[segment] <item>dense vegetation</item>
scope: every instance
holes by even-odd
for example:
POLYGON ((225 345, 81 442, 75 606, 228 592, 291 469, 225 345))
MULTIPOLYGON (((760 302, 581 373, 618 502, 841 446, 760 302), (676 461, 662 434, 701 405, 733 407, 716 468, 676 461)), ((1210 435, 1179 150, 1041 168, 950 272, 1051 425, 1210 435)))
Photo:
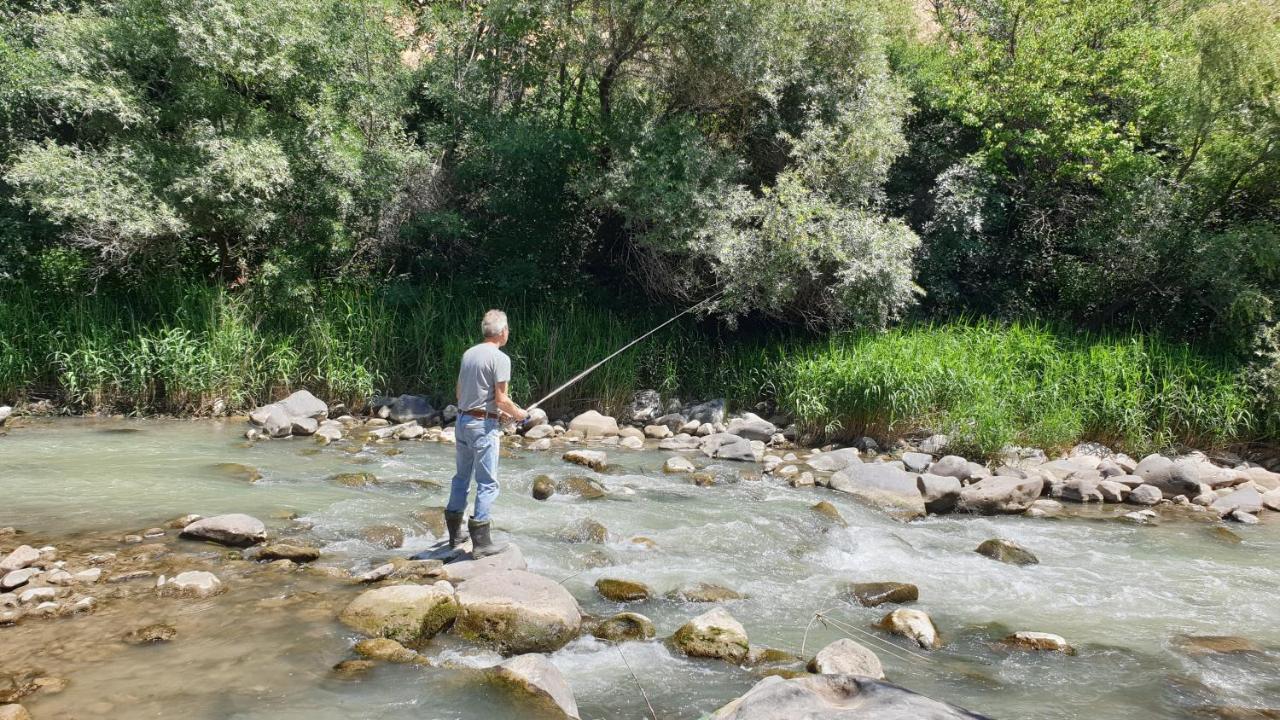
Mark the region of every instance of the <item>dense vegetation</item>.
POLYGON ((407 2, 382 0, 18 0, 0 8, 0 393, 53 395, 77 408, 200 411, 247 404, 286 387, 312 383, 352 400, 383 390, 439 391, 481 307, 506 303, 517 325, 524 390, 544 389, 658 317, 719 291, 711 313, 604 371, 577 395, 613 403, 641 385, 687 396, 773 397, 815 428, 940 426, 986 448, 1010 439, 1052 443, 1093 436, 1141 446, 1275 437, 1280 414, 1280 7, 1272 0, 1197 0, 1173 4, 1134 0, 815 0, 564 0, 407 2))

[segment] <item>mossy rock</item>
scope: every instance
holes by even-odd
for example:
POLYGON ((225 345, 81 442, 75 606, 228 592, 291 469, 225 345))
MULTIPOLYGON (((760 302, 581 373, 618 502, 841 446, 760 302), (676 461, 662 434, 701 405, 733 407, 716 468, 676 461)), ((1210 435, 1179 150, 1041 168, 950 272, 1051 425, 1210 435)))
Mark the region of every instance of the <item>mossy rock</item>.
POLYGON ((591 634, 599 639, 611 642, 639 641, 651 639, 655 636, 655 627, 649 618, 638 613, 624 612, 596 622, 591 629, 591 634))
POLYGON ((1022 566, 1038 564, 1039 560, 1034 554, 1010 541, 1001 539, 989 539, 978 546, 975 551, 980 554, 995 560, 1010 564, 1022 566))
POLYGON ((609 493, 598 481, 582 476, 570 476, 559 483, 558 490, 566 494, 576 495, 588 500, 601 499, 609 493))
POLYGON ((646 600, 650 597, 651 592, 648 586, 639 582, 619 579, 605 578, 599 578, 595 584, 596 591, 604 598, 617 602, 634 602, 646 600))
POLYGON ((811 507, 812 511, 824 519, 842 527, 847 527, 847 523, 838 510, 832 503, 824 500, 819 502, 811 507))
POLYGON ((533 482, 531 491, 532 497, 536 500, 547 500, 555 494, 556 490, 556 486, 552 478, 546 475, 539 475, 533 482))
POLYGON ((331 480, 337 484, 346 487, 359 488, 375 486, 379 484, 377 477, 373 473, 365 472, 354 472, 350 473, 342 473, 332 476, 331 480))

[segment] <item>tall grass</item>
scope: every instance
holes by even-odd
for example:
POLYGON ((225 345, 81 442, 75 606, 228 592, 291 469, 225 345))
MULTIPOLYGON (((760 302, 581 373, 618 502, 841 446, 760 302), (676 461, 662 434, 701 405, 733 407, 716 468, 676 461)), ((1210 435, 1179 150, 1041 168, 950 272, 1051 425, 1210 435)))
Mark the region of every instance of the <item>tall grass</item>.
MULTIPOLYGON (((652 388, 685 400, 726 397, 740 408, 771 398, 813 437, 837 438, 866 434, 884 438, 924 429, 947 433, 960 451, 989 455, 1008 443, 1057 447, 1092 438, 1137 452, 1181 443, 1205 447, 1275 435, 1277 428, 1262 426, 1255 398, 1230 362, 1140 334, 1091 335, 1058 330, 1045 325, 970 320, 899 327, 888 332, 814 337, 742 335, 685 319, 605 365, 552 403, 551 413, 595 407, 617 412, 637 389, 652 388)), ((282 297, 236 295, 208 286, 185 284, 139 293, 68 297, 11 287, 0 290, 0 402, 35 396, 50 397, 78 411, 205 413, 219 407, 241 411, 300 387, 356 406, 375 394, 413 392, 450 402, 459 354, 477 340, 479 317, 491 303, 505 307, 512 321, 513 394, 529 402, 663 319, 662 313, 636 310, 622 314, 588 301, 511 298, 499 303, 460 288, 407 286, 306 288, 282 297)))

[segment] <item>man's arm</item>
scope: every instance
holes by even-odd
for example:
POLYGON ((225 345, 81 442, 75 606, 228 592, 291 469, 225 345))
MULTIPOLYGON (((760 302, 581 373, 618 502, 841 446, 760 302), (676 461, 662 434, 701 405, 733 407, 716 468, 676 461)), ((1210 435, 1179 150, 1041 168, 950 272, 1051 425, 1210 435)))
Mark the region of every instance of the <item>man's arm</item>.
POLYGON ((499 411, 516 420, 523 420, 528 417, 528 413, 517 405, 509 398, 508 391, 509 382, 497 382, 494 387, 494 397, 495 403, 499 411))
POLYGON ((461 408, 461 383, 460 379, 456 381, 455 390, 455 404, 458 405, 460 410, 465 410, 468 408, 461 408))

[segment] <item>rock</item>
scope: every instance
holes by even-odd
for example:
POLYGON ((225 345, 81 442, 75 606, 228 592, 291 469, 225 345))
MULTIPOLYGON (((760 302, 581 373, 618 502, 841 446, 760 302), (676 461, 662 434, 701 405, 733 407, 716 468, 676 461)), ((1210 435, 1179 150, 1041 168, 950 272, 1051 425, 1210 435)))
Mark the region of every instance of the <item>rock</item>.
POLYGON ((278 403, 285 411, 287 415, 291 417, 309 418, 321 420, 328 418, 328 406, 304 388, 293 393, 278 403))
POLYGON ((957 507, 962 511, 985 514, 1019 513, 1028 509, 1035 500, 1039 498, 1043 490, 1044 482, 1041 478, 1022 478, 1007 476, 995 476, 980 480, 962 489, 957 507))
POLYGON ((31 565, 40 559, 40 554, 38 550, 27 545, 21 545, 11 552, 0 561, 0 572, 8 572, 23 569, 31 565))
POLYGON ((426 434, 426 430, 414 420, 408 423, 399 427, 393 436, 398 440, 415 440, 421 438, 426 434))
POLYGON ((646 425, 643 430, 644 436, 653 439, 665 439, 674 435, 670 427, 663 425, 646 425))
MULTIPOLYGON (((1104 498, 1098 487, 1099 477, 1081 477, 1077 475, 1068 479, 1062 484, 1059 496, 1065 500, 1082 503, 1097 502, 1102 502, 1104 498)), ((1092 471, 1096 476, 1096 471, 1092 471)))
POLYGON ((1003 562, 1021 566, 1038 564, 1038 559, 1029 551, 1008 540, 998 539, 990 539, 980 544, 975 551, 979 554, 1003 562))
POLYGON ((948 436, 940 434, 936 434, 930 436, 918 444, 918 448, 920 452, 935 456, 941 454, 942 450, 946 448, 949 441, 948 436))
POLYGON ((788 480, 788 484, 792 487, 813 487, 815 484, 815 479, 812 473, 807 471, 804 471, 788 480))
POLYGON ((960 499, 962 488, 961 480, 954 476, 933 474, 931 466, 930 472, 920 475, 917 480, 917 487, 924 501, 926 511, 930 513, 939 514, 950 512, 955 509, 960 499))
POLYGON ((385 549, 395 549, 404 545, 404 532, 398 527, 392 525, 380 524, 365 527, 360 532, 360 536, 364 541, 385 549))
POLYGON ((579 496, 588 500, 601 499, 609 493, 599 482, 591 478, 576 475, 570 476, 558 483, 557 488, 562 493, 579 496))
POLYGON ((27 584, 31 579, 40 575, 42 571, 38 568, 31 567, 27 567, 22 569, 13 570, 0 577, 0 590, 5 591, 11 591, 22 586, 27 584))
POLYGON ((599 578, 595 584, 596 591, 604 598, 615 602, 632 602, 646 600, 650 597, 651 591, 644 583, 619 579, 599 578))
MULTIPOLYGON (((195 514, 189 514, 167 521, 166 527, 180 530, 202 518, 202 516, 195 514)), ((245 465, 240 467, 253 470, 254 474, 258 471, 245 465)), ((259 478, 255 478, 252 482, 259 478)))
POLYGON ((629 437, 643 440, 646 436, 645 432, 638 428, 629 426, 625 426, 619 428, 619 437, 624 439, 629 437))
POLYGON ((267 561, 284 559, 299 563, 315 561, 320 557, 320 550, 313 547, 279 543, 263 546, 257 555, 257 559, 267 561))
POLYGON ((438 411, 434 409, 427 398, 420 396, 408 394, 401 394, 393 400, 386 406, 389 411, 388 418, 395 424, 417 422, 421 424, 431 421, 439 415, 438 411))
POLYGON ((72 575, 64 570, 58 569, 49 572, 44 576, 43 580, 46 584, 54 586, 68 586, 74 584, 74 579, 72 575))
POLYGON ((607 465, 607 457, 606 453, 602 451, 580 450, 572 450, 562 455, 562 459, 568 462, 588 467, 597 471, 603 471, 607 465))
POLYGON ((132 645, 153 644, 170 641, 177 635, 177 630, 172 624, 158 623, 131 630, 122 637, 125 642, 132 645))
POLYGON ((662 405, 659 393, 655 390, 648 389, 636 392, 633 396, 632 401, 628 404, 623 413, 623 417, 633 423, 645 423, 658 417, 662 412, 662 405))
POLYGON ((551 449, 551 440, 548 438, 541 438, 531 443, 528 447, 529 450, 534 451, 545 451, 551 449))
POLYGON ((937 701, 883 681, 852 675, 821 674, 785 679, 776 675, 766 677, 751 688, 747 693, 716 711, 708 720, 896 720, 986 720, 983 716, 937 701))
POLYGON ((1161 490, 1153 485, 1143 484, 1133 488, 1126 500, 1130 503, 1141 505, 1154 505, 1160 502, 1163 497, 1161 490))
POLYGON ((920 473, 924 472, 930 465, 933 459, 931 455, 917 452, 907 452, 902 455, 902 461, 906 469, 911 472, 920 473))
POLYGON ((814 512, 820 516, 843 527, 847 527, 847 523, 842 516, 837 508, 831 503, 825 500, 817 503, 809 508, 814 512))
POLYGON ((533 440, 549 439, 555 435, 555 427, 548 424, 533 426, 524 432, 524 437, 533 440))
POLYGON ((746 657, 749 647, 749 643, 745 628, 723 608, 716 608, 692 619, 678 629, 672 638, 674 645, 689 656, 723 659, 735 663, 741 663, 746 657))
POLYGON ((1189 456, 1173 460, 1160 455, 1149 455, 1139 462, 1133 473, 1161 491, 1164 497, 1171 498, 1178 495, 1186 495, 1190 497, 1200 494, 1200 483, 1212 485, 1214 481, 1218 480, 1223 471, 1201 457, 1189 456))
POLYGON ((393 585, 367 590, 358 596, 341 611, 339 618, 346 626, 373 637, 383 637, 411 646, 428 640, 449 624, 459 613, 459 605, 455 600, 453 585, 444 580, 431 585, 393 585))
POLYGON ((19 593, 18 598, 19 602, 24 605, 31 605, 54 600, 60 595, 58 588, 45 586, 45 587, 28 588, 19 593))
POLYGON ((263 432, 269 437, 275 438, 288 437, 292 431, 292 422, 289 414, 281 403, 272 403, 252 410, 249 415, 251 422, 261 427, 263 432))
POLYGON ((885 677, 881 662, 874 652, 853 640, 845 638, 837 640, 820 650, 808 664, 808 672, 820 674, 853 675, 881 679, 885 677))
POLYGON ((584 438, 589 439, 601 437, 612 437, 618 435, 618 425, 614 418, 602 415, 594 410, 590 410, 577 416, 570 421, 568 428, 570 432, 579 432, 584 438))
POLYGON ((353 679, 373 669, 377 665, 374 661, 363 659, 348 659, 335 664, 332 668, 335 674, 344 679, 353 679))
POLYGON ((559 536, 562 540, 572 543, 604 543, 608 541, 608 530, 604 525, 590 518, 585 518, 563 529, 559 536))
POLYGON ((0 426, 3 426, 12 415, 13 413, 13 407, 5 405, 0 405, 0 426))
POLYGON ((457 561, 445 565, 443 569, 447 579, 456 584, 489 573, 500 573, 513 570, 527 570, 527 563, 519 547, 512 542, 503 552, 477 560, 469 560, 457 561))
POLYGON ((31 720, 31 716, 22 704, 11 703, 0 705, 0 720, 31 720))
POLYGON ((366 584, 378 582, 391 576, 395 569, 394 563, 385 563, 355 577, 358 582, 366 584))
POLYGON ((1060 636, 1049 633, 1030 631, 1020 631, 1009 635, 1003 639, 1004 644, 1016 648, 1026 650, 1059 652, 1069 655, 1075 655, 1075 650, 1060 636))
POLYGON ((213 596, 224 591, 225 587, 220 579, 212 573, 205 571, 186 571, 166 580, 162 574, 157 583, 157 589, 162 595, 182 597, 190 597, 201 598, 213 596))
POLYGON ((1175 639, 1175 646, 1184 654, 1192 656, 1226 654, 1261 654, 1265 652, 1263 648, 1253 641, 1243 637, 1233 636, 1199 636, 1185 635, 1175 639))
POLYGON ((1270 510, 1280 512, 1280 489, 1276 490, 1272 490, 1262 495, 1261 499, 1264 507, 1270 510))
POLYGON ((1258 524, 1259 520, 1255 515, 1238 508, 1225 515, 1224 517, 1233 521, 1248 525, 1258 524))
MULTIPOLYGON (((254 483, 262 479, 262 473, 255 467, 239 463, 227 462, 223 463, 216 463, 210 466, 217 474, 242 482, 254 483)), ((179 522, 182 518, 169 521, 167 526, 179 529, 201 518, 197 515, 189 515, 187 522, 179 522)))
POLYGON ((826 472, 834 472, 846 469, 849 465, 862 464, 858 450, 854 448, 845 448, 827 452, 821 453, 810 458, 807 464, 815 470, 826 472))
POLYGON ((644 443, 641 439, 634 437, 624 437, 619 442, 619 446, 626 449, 635 450, 640 450, 644 448, 644 443))
POLYGON ((1250 485, 1231 492, 1213 502, 1211 508, 1224 516, 1238 510, 1242 512, 1255 514, 1263 510, 1263 495, 1250 485))
POLYGON ((692 462, 683 456, 672 456, 667 459, 663 466, 663 471, 670 474, 683 473, 693 473, 696 469, 692 462))
POLYGON ((934 475, 954 478, 963 481, 969 480, 972 476, 973 470, 970 463, 964 458, 956 455, 946 455, 928 466, 928 472, 934 475))
POLYGON ((727 432, 749 440, 770 441, 778 429, 774 424, 751 413, 745 413, 742 417, 731 420, 728 425, 727 432))
POLYGON ((389 638, 379 637, 375 638, 368 638, 358 641, 353 648, 354 652, 367 659, 398 663, 413 663, 419 660, 420 656, 396 641, 389 638))
POLYGON ((184 527, 181 533, 183 537, 210 541, 233 547, 241 547, 250 546, 265 541, 267 537, 266 527, 261 521, 249 515, 239 513, 222 515, 200 519, 184 527))
POLYGON ((710 603, 716 603, 739 599, 743 599, 745 596, 729 588, 716 584, 700 582, 669 594, 671 598, 687 602, 710 603))
POLYGON ((658 443, 658 448, 662 450, 677 451, 681 451, 694 450, 699 448, 702 440, 685 433, 681 433, 673 437, 662 440, 658 443))
POLYGON ((831 489, 852 495, 860 500, 897 517, 908 519, 923 516, 926 512, 924 499, 917 486, 917 476, 905 472, 884 464, 855 464, 835 473, 830 477, 829 485, 831 489))
POLYGON ((459 608, 455 628, 463 637, 495 644, 504 654, 520 654, 530 652, 554 652, 576 637, 581 627, 581 616, 576 601, 561 585, 552 580, 521 570, 481 574, 461 584, 456 593, 459 608))
POLYGON ((594 637, 611 642, 638 641, 652 639, 655 635, 655 628, 651 620, 646 616, 632 612, 623 612, 598 622, 592 627, 591 632, 594 637))
POLYGON ((853 583, 849 585, 847 591, 853 600, 866 607, 875 607, 886 603, 903 604, 917 601, 919 596, 918 588, 914 584, 895 582, 874 582, 870 583, 853 583))
POLYGON ((490 669, 490 676, 496 681, 530 696, 545 710, 567 719, 578 720, 578 711, 573 693, 559 671, 543 654, 524 654, 512 658, 490 669))
POLYGON ((885 631, 911 639, 921 648, 929 650, 937 649, 941 643, 936 627, 928 614, 922 611, 911 609, 899 608, 886 615, 879 623, 879 627, 885 631))
POLYGON ((725 400, 721 398, 712 400, 685 408, 683 415, 690 420, 714 425, 724 422, 725 412, 725 400))
POLYGON ((314 436, 323 444, 329 444, 341 440, 344 436, 342 424, 331 421, 327 421, 320 424, 314 436))
POLYGON ((743 462, 756 462, 756 456, 755 451, 748 439, 727 433, 715 433, 702 439, 698 448, 706 455, 713 458, 743 462))
POLYGON ((319 430, 319 422, 313 418, 297 417, 290 418, 291 426, 291 433, 296 436, 308 436, 313 435, 319 430))
POLYGON ((1268 471, 1267 469, 1260 467, 1248 467, 1246 468, 1237 468, 1235 472, 1246 480, 1253 483, 1259 488, 1265 491, 1271 491, 1280 490, 1280 473, 1268 471))
POLYGON ((541 475, 534 479, 532 486, 532 497, 536 500, 547 500, 555 494, 555 483, 548 475, 541 475))
POLYGON ((1129 486, 1123 483, 1111 480, 1101 480, 1097 485, 1097 490, 1105 502, 1112 503, 1119 503, 1124 502, 1131 492, 1129 486))

